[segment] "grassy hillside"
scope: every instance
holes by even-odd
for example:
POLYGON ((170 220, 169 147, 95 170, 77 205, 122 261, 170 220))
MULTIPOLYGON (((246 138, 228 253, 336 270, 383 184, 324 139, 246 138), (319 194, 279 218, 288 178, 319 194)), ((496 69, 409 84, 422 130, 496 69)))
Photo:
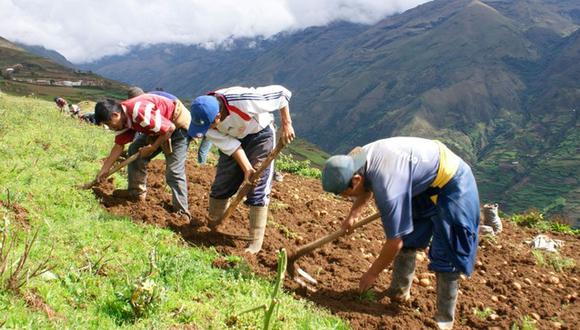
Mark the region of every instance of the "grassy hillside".
MULTIPOLYGON (((90 190, 78 190, 74 186, 91 180, 111 145, 112 135, 98 127, 84 125, 72 119, 59 115, 51 102, 0 94, 0 232, 20 239, 18 245, 8 250, 9 268, 0 275, 0 327, 58 329, 66 328, 83 329, 109 328, 165 329, 169 328, 216 329, 226 328, 240 311, 268 302, 272 283, 249 272, 243 265, 226 270, 212 267, 212 262, 219 257, 214 249, 188 246, 170 230, 132 223, 131 219, 106 214, 90 190), (48 258, 48 266, 53 267, 49 273, 29 279, 18 292, 7 290, 9 274, 13 272, 16 259, 23 254, 23 240, 37 231, 38 238, 32 247, 29 261, 24 265, 32 269, 48 258)), ((278 321, 274 328, 323 329, 347 329, 346 323, 307 303, 282 294, 278 321)), ((258 312, 241 315, 234 323, 238 328, 258 328, 263 318, 258 312)))

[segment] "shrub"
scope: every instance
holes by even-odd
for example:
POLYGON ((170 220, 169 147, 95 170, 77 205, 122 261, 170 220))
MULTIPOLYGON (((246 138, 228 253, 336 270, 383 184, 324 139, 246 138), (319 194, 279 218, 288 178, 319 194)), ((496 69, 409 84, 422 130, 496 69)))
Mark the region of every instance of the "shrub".
POLYGON ((283 172, 292 173, 307 177, 317 178, 321 178, 321 172, 319 169, 311 167, 311 164, 309 160, 300 161, 293 159, 295 158, 291 155, 280 154, 278 158, 275 163, 276 165, 276 169, 283 172))
POLYGON ((546 253, 540 250, 533 250, 532 255, 534 256, 536 265, 546 267, 551 267, 557 272, 563 272, 569 269, 573 269, 576 265, 575 260, 570 258, 563 257, 558 253, 546 253))
POLYGON ((473 314, 478 318, 481 320, 485 320, 486 319, 491 315, 495 313, 495 311, 489 307, 486 307, 482 309, 476 308, 473 309, 473 314))
POLYGON ((580 229, 572 229, 569 225, 556 221, 549 221, 545 219, 544 214, 539 211, 534 209, 521 214, 517 214, 508 219, 520 226, 537 229, 544 232, 548 231, 557 232, 574 235, 580 235, 580 229))

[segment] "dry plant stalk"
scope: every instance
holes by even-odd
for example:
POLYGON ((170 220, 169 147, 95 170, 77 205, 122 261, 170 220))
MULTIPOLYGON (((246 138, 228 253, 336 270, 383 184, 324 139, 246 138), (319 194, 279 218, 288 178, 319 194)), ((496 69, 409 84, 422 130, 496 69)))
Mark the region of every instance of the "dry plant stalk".
POLYGON ((54 247, 51 249, 47 258, 33 268, 29 264, 29 256, 33 246, 36 241, 38 234, 38 229, 31 237, 27 236, 22 254, 18 259, 15 269, 11 264, 11 257, 14 253, 18 240, 16 235, 9 236, 8 223, 7 217, 5 215, 0 248, 0 278, 7 276, 2 284, 5 289, 16 293, 31 279, 53 269, 55 266, 48 266, 54 247))

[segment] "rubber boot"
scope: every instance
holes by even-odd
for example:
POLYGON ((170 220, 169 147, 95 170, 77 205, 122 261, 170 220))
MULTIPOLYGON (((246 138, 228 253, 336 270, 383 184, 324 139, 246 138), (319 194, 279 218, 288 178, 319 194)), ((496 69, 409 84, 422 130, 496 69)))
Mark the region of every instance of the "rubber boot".
POLYGON ((213 231, 215 231, 217 227, 221 224, 222 218, 225 212, 229 205, 230 199, 218 199, 210 197, 209 200, 209 218, 208 227, 213 231))
POLYGON ((247 247, 245 251, 254 254, 258 253, 261 249, 263 241, 267 220, 268 210, 268 206, 250 206, 249 218, 250 226, 249 230, 250 236, 252 240, 248 247, 247 247))
POLYGON ((416 256, 417 250, 413 248, 403 248, 397 255, 393 263, 393 271, 390 286, 385 293, 392 301, 399 302, 407 302, 410 298, 410 292, 416 265, 416 256))
POLYGON ((457 272, 452 273, 436 273, 437 279, 437 311, 435 317, 439 329, 453 329, 455 308, 457 300, 459 281, 460 274, 457 272))

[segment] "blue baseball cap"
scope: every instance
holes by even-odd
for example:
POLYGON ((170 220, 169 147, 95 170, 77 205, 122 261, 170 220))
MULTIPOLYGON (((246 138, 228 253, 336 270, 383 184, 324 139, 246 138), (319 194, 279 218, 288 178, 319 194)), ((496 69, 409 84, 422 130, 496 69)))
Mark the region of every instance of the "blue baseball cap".
POLYGON ((322 173, 321 181, 324 190, 338 195, 348 188, 351 180, 354 174, 365 165, 367 153, 361 149, 356 152, 348 155, 338 155, 330 157, 325 164, 322 173))
POLYGON ((188 130, 188 135, 191 137, 199 137, 204 136, 219 113, 219 104, 217 99, 213 96, 204 95, 196 98, 191 105, 191 123, 188 130))

